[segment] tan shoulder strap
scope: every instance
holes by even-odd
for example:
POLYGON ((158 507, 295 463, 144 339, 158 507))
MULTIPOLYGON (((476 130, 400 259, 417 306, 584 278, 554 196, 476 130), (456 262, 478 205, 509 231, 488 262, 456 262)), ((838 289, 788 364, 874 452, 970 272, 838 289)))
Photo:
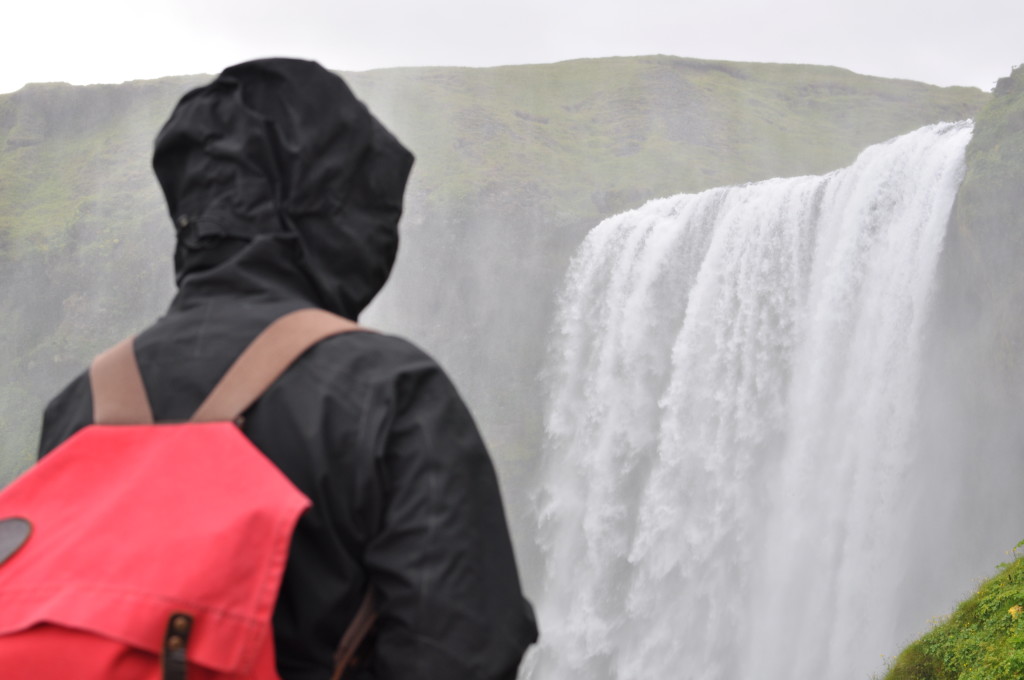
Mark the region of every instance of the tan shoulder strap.
POLYGON ((323 339, 341 333, 363 329, 354 322, 321 309, 307 308, 287 314, 270 324, 240 355, 213 389, 191 418, 191 422, 234 421, 257 400, 270 385, 304 352, 323 339))
POLYGON ((97 424, 110 425, 135 424, 153 424, 153 415, 137 363, 133 347, 134 338, 128 338, 96 357, 90 366, 89 375, 93 406, 93 422, 97 424))
MULTIPOLYGON (((318 342, 333 335, 356 330, 366 330, 354 322, 321 309, 307 308, 284 315, 269 325, 238 357, 191 418, 192 422, 234 421, 259 398, 266 389, 303 353, 318 342)), ((93 422, 97 424, 151 424, 155 421, 138 366, 133 347, 134 338, 128 338, 96 357, 90 367, 89 375, 93 402, 93 422)))

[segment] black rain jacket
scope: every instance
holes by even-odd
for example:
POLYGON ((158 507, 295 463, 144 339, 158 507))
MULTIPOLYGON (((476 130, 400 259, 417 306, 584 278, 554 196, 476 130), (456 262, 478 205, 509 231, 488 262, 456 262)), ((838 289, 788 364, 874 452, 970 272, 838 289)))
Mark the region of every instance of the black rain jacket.
MULTIPOLYGON (((493 467, 469 413, 439 365, 410 343, 384 334, 355 332, 327 339, 302 356, 246 414, 243 431, 314 503, 298 524, 274 619, 279 671, 284 680, 323 680, 331 675, 332 653, 369 583, 376 589, 380 617, 368 662, 358 677, 385 680, 511 679, 536 632, 532 609, 522 596, 493 467)), ((271 58, 227 68, 213 83, 186 94, 157 138, 154 165, 179 233, 175 261, 179 290, 166 315, 138 336, 135 349, 157 421, 186 420, 239 353, 266 325, 286 312, 314 305, 354 319, 385 282, 395 256, 402 195, 413 157, 376 121, 339 78, 312 62, 271 58)), ((81 375, 50 403, 45 413, 40 456, 92 421, 88 376, 81 375)))

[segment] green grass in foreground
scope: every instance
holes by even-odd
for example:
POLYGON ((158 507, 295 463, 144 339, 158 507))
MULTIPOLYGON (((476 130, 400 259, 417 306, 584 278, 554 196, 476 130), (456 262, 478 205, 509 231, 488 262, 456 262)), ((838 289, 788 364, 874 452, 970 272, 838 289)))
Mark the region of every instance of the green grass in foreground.
POLYGON ((1024 677, 1024 557, 1017 552, 1024 544, 1023 540, 1014 550, 1014 561, 1000 565, 1000 573, 982 584, 974 595, 960 604, 954 612, 929 632, 906 648, 892 663, 883 680, 1019 680, 1024 677))

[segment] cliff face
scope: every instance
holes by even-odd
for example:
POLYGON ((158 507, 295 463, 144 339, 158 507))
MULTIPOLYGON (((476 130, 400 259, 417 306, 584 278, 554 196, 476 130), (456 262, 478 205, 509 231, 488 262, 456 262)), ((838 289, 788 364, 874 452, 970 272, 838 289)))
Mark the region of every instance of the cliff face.
POLYGON ((967 151, 968 168, 958 196, 950 226, 946 273, 949 297, 958 321, 971 328, 967 335, 980 343, 984 354, 994 359, 1005 387, 1009 387, 1024 369, 1024 316, 1021 312, 1024 301, 1024 269, 1021 265, 1024 254, 1024 69, 1018 68, 1008 77, 999 80, 992 100, 976 117, 975 135, 967 151))
MULTIPOLYGON (((925 397, 931 437, 925 449, 937 464, 956 456, 977 460, 977 470, 992 470, 965 478, 962 498, 929 498, 935 510, 954 522, 973 521, 976 536, 1021 537, 1024 533, 1017 508, 1024 465, 1024 418, 1024 284, 1024 91, 1024 68, 999 81, 991 101, 976 115, 974 136, 967 150, 967 170, 954 206, 941 267, 935 319, 939 333, 933 335, 925 397)), ((992 680, 1020 677, 1024 664, 1020 651, 1024 633, 1024 618, 1019 617, 1024 569, 1018 546, 1013 555, 1018 558, 981 586, 948 617, 901 653, 886 676, 887 680, 966 678, 992 680)), ((941 566, 919 565, 921 579, 941 578, 941 566)), ((968 555, 976 545, 958 545, 968 555)), ((959 585, 967 593, 971 583, 959 585)))
MULTIPOLYGON (((934 382, 930 396, 943 420, 963 423, 969 439, 952 438, 936 446, 953 447, 976 456, 998 456, 1006 460, 1006 471, 1024 471, 1019 461, 1024 425, 1019 413, 1024 405, 1024 278, 1024 122, 1024 69, 1015 69, 1010 76, 999 81, 990 103, 976 115, 975 134, 967 150, 967 170, 952 213, 940 276, 936 321, 941 331, 933 349, 934 382), (976 391, 984 397, 967 401, 956 398, 966 385, 986 385, 986 389, 976 391)), ((981 481, 994 493, 1015 493, 1010 473, 998 479, 981 481)))
MULTIPOLYGON (((946 88, 861 76, 836 68, 712 62, 666 57, 577 60, 558 64, 481 69, 419 68, 344 74, 355 91, 416 155, 396 273, 367 320, 416 339, 448 366, 477 415, 507 479, 537 454, 541 416, 537 377, 544 354, 553 300, 570 254, 587 230, 603 218, 654 197, 773 177, 824 172, 849 164, 861 149, 928 123, 972 117, 990 96, 971 88, 946 88)), ((0 98, 0 330, 0 422, 7 436, 0 446, 0 485, 31 461, 42 402, 97 351, 160 314, 172 291, 170 259, 172 233, 149 163, 152 141, 179 96, 207 78, 189 77, 102 86, 35 85, 0 98)))

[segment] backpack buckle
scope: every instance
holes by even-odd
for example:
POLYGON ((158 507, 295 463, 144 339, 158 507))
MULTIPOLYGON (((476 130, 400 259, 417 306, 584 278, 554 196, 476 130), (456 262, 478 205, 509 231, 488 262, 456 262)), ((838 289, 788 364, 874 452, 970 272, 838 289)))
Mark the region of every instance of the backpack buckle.
POLYGON ((175 612, 170 616, 164 638, 162 653, 162 680, 186 680, 187 674, 187 667, 186 650, 193 623, 193 617, 185 613, 175 612))

